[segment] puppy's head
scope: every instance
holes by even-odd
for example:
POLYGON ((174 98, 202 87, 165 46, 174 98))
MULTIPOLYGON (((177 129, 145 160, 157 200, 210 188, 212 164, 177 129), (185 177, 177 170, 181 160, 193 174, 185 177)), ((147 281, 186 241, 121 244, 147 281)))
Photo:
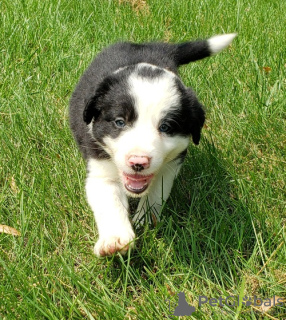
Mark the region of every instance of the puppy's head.
POLYGON ((199 144, 201 128, 204 122, 204 112, 194 93, 183 85, 180 79, 173 73, 149 64, 142 63, 120 69, 102 81, 93 97, 87 102, 84 114, 84 120, 88 125, 93 138, 98 141, 116 165, 119 175, 128 195, 133 196, 141 196, 147 193, 154 177, 160 170, 164 164, 176 159, 186 150, 190 136, 195 144, 199 144))

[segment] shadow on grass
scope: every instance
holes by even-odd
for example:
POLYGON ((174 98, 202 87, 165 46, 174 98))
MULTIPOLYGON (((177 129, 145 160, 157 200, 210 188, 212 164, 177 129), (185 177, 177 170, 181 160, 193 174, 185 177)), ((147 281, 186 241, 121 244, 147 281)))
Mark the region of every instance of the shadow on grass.
POLYGON ((211 142, 204 140, 201 149, 190 148, 188 156, 180 174, 174 185, 174 192, 167 204, 169 210, 165 210, 164 225, 159 233, 167 243, 171 244, 174 251, 174 257, 178 262, 190 265, 198 272, 200 270, 212 278, 214 270, 228 273, 233 272, 249 258, 253 251, 255 237, 249 212, 243 201, 239 197, 235 177, 226 169, 232 166, 223 159, 219 151, 211 142))

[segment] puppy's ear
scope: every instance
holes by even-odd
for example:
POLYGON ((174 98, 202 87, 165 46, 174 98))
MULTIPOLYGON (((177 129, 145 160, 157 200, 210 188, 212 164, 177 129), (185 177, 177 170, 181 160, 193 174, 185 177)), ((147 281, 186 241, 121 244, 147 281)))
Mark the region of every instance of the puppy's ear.
POLYGON ((185 107, 187 111, 186 116, 188 123, 188 133, 192 134, 192 139, 195 145, 199 144, 201 134, 201 130, 203 126, 205 119, 205 113, 204 108, 199 102, 194 92, 189 88, 183 88, 183 90, 181 86, 182 93, 183 91, 182 98, 182 103, 185 107))
POLYGON ((86 124, 88 124, 92 121, 93 117, 96 120, 99 116, 101 112, 101 107, 102 101, 107 93, 111 90, 112 86, 118 82, 118 80, 113 76, 108 76, 101 82, 96 90, 94 95, 88 100, 87 100, 85 104, 85 108, 83 114, 83 119, 86 124))
POLYGON ((96 108, 98 97, 99 96, 95 95, 88 100, 87 100, 83 114, 83 119, 86 124, 89 124, 92 120, 93 118, 97 119, 100 113, 100 109, 96 108))
POLYGON ((198 145, 200 140, 201 134, 201 130, 204 124, 205 118, 205 113, 203 107, 198 101, 196 98, 192 101, 191 114, 191 129, 190 129, 192 137, 194 144, 198 145))

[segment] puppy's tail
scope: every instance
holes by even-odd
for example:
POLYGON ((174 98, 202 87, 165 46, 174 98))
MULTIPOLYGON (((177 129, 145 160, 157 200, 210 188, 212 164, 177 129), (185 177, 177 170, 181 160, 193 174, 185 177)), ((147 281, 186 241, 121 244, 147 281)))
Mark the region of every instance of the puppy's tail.
POLYGON ((183 65, 193 61, 199 60, 210 56, 216 54, 228 46, 237 35, 235 32, 231 34, 217 35, 210 38, 206 40, 200 40, 191 42, 181 43, 176 46, 175 55, 174 59, 177 66, 183 65))

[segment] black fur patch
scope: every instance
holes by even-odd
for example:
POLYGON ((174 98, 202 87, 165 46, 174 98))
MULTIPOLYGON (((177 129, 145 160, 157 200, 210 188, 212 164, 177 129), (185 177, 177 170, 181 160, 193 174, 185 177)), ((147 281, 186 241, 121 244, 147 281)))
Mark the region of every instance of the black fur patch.
POLYGON ((92 129, 93 137, 103 145, 103 137, 109 136, 116 139, 120 134, 122 132, 133 125, 137 118, 137 114, 135 108, 133 99, 128 92, 128 89, 126 72, 124 72, 123 77, 119 74, 116 74, 111 77, 106 78, 99 87, 94 97, 90 100, 85 109, 85 114, 89 114, 88 121, 93 116, 92 129), (115 120, 119 118, 125 121, 126 126, 122 128, 116 127, 115 120))
POLYGON ((86 102, 86 106, 83 113, 83 118, 86 123, 89 124, 94 117, 95 119, 99 116, 100 112, 100 108, 98 105, 98 101, 104 97, 112 88, 114 86, 119 83, 119 79, 117 77, 113 76, 108 76, 101 82, 98 88, 93 96, 86 102))
POLYGON ((158 78, 163 75, 165 71, 162 69, 158 68, 154 68, 151 66, 142 66, 137 72, 138 76, 142 77, 143 78, 151 79, 158 78))
POLYGON ((172 136, 177 135, 189 136, 192 135, 193 143, 198 144, 200 140, 200 135, 205 119, 205 113, 202 105, 198 101, 194 93, 189 88, 185 88, 181 82, 178 79, 176 82, 177 89, 181 96, 180 101, 180 105, 174 107, 171 111, 167 113, 161 121, 161 124, 165 123, 171 128, 165 133, 172 136))
POLYGON ((181 65, 189 63, 196 60, 202 59, 211 55, 211 52, 208 45, 207 41, 201 40, 203 41, 188 42, 180 44, 178 44, 177 49, 177 53, 175 57, 176 62, 178 66, 181 65))

